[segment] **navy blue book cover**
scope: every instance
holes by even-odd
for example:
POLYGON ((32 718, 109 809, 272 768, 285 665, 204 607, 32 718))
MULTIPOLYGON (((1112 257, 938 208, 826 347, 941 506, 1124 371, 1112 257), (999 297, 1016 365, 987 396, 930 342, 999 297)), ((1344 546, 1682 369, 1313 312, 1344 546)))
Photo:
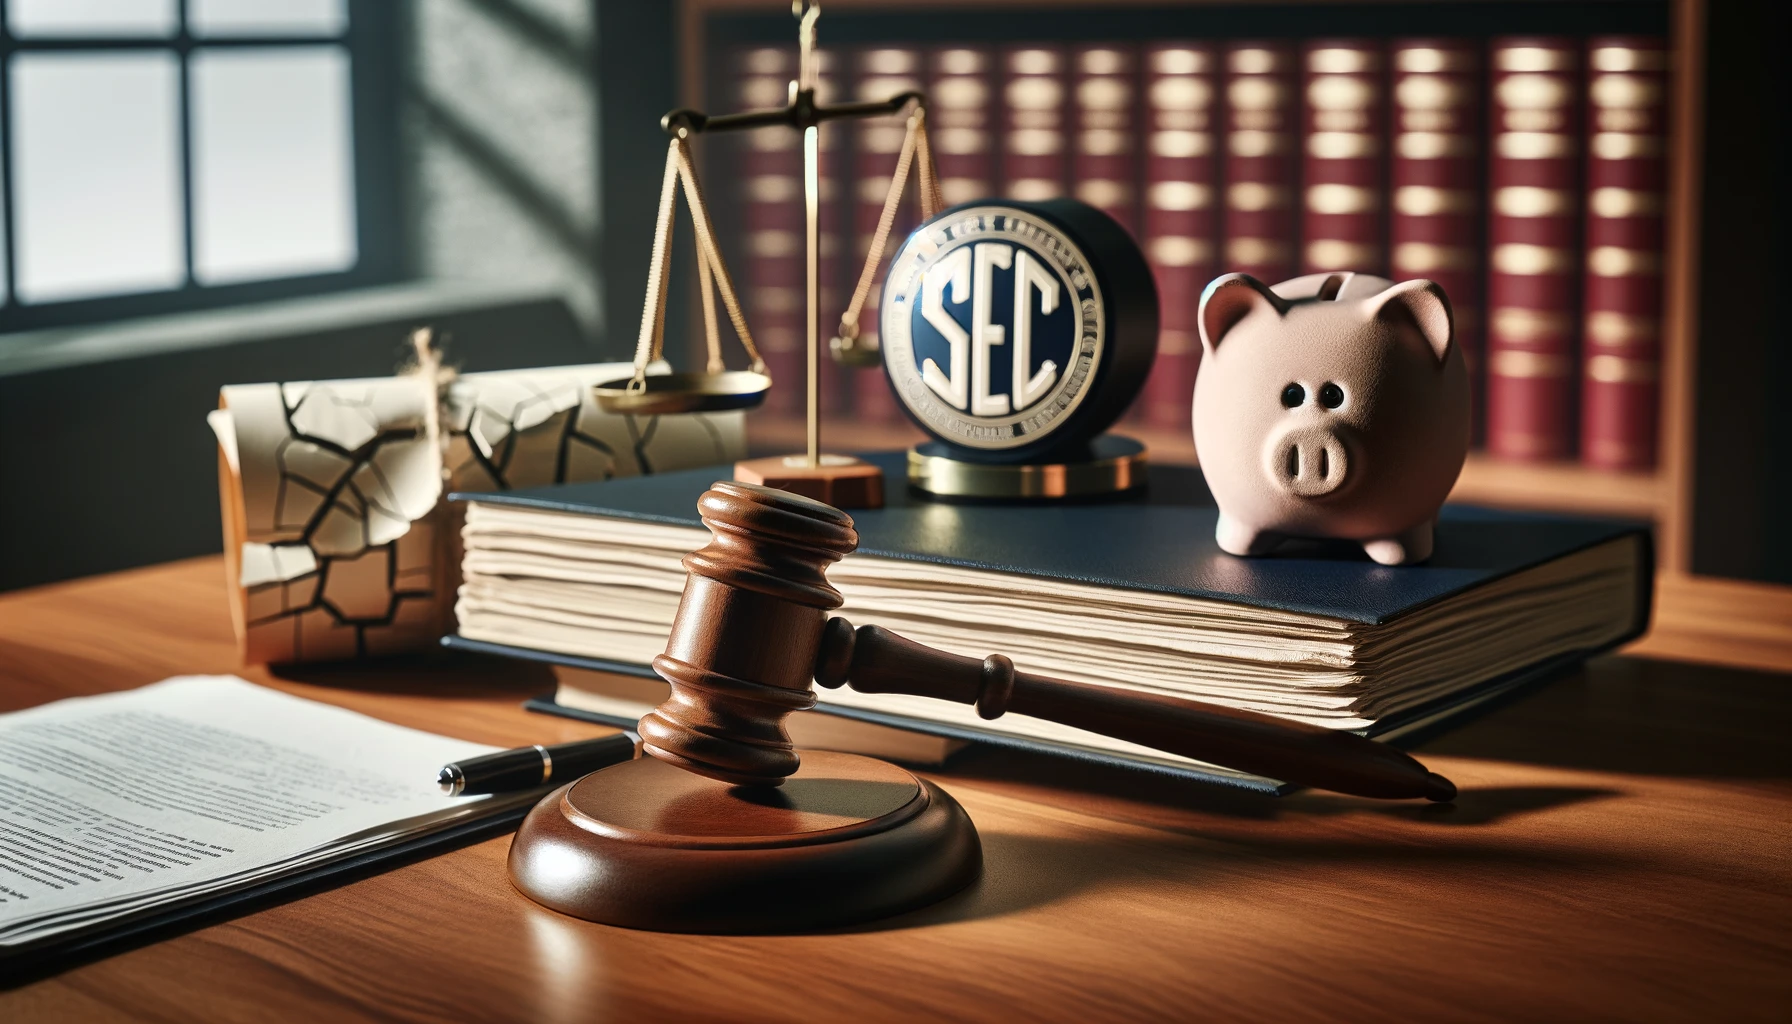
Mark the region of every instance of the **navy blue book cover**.
MULTIPOLYGON (((1639 568, 1634 627, 1612 647, 1643 633, 1649 620, 1653 578, 1652 544, 1646 525, 1446 505, 1438 524, 1434 557, 1421 566, 1383 567, 1350 545, 1318 545, 1269 558, 1239 558, 1220 551, 1213 538, 1217 510, 1197 468, 1152 466, 1146 491, 1115 501, 1047 504, 947 504, 921 498, 904 487, 906 461, 903 452, 864 455, 886 474, 886 508, 852 511, 864 554, 1196 597, 1368 623, 1388 622, 1420 607, 1602 543, 1628 538, 1636 545, 1639 568)), ((695 502, 714 481, 731 478, 732 466, 719 466, 653 476, 498 493, 454 494, 451 499, 700 527, 695 502)), ((1032 738, 822 703, 817 710, 887 725, 1279 795, 1293 787, 1265 780, 1040 741, 1032 738)), ((1364 733, 1407 746, 1536 682, 1551 678, 1599 651, 1587 650, 1548 659, 1379 721, 1364 733)), ((448 636, 445 646, 610 673, 652 676, 650 667, 448 636)), ((629 722, 566 708, 544 698, 527 704, 535 710, 627 726, 629 722)))
MULTIPOLYGON (((1507 575, 1622 537, 1635 537, 1643 569, 1637 633, 1647 624, 1651 554, 1648 529, 1638 524, 1446 505, 1438 523, 1434 555, 1423 565, 1390 567, 1377 564, 1345 545, 1323 546, 1271 557, 1244 559, 1223 553, 1213 541, 1217 510, 1197 468, 1152 466, 1147 489, 1135 496, 1107 502, 1038 504, 946 504, 917 497, 904 486, 905 454, 881 453, 864 456, 885 469, 887 507, 852 511, 863 554, 1203 598, 1364 623, 1380 623, 1507 575)), ((699 527, 696 500, 715 480, 731 478, 731 466, 720 466, 651 476, 496 493, 456 494, 451 498, 699 527)))

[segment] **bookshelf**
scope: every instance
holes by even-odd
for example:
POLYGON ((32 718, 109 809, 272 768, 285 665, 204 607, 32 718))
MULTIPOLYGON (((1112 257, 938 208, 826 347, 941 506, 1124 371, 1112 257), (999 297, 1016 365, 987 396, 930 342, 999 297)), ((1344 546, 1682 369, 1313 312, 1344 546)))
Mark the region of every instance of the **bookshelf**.
MULTIPOLYGON (((1574 463, 1521 463, 1472 454, 1452 496, 1454 500, 1504 507, 1649 518, 1657 525, 1658 563, 1665 572, 1684 573, 1691 568, 1698 304, 1697 245, 1700 231, 1702 102, 1704 93, 1706 0, 1656 0, 1652 3, 1562 4, 1538 0, 1456 1, 1425 5, 1430 12, 1455 12, 1485 35, 1502 34, 1507 16, 1520 23, 1510 31, 1581 33, 1611 31, 1599 20, 1608 10, 1646 15, 1665 23, 1675 64, 1669 95, 1668 204, 1665 240, 1658 462, 1652 471, 1626 473, 1597 470, 1574 463)), ((1327 31, 1357 14, 1380 25, 1399 4, 1333 0, 1295 4, 1265 0, 1196 0, 1174 5, 1155 0, 1121 0, 1099 5, 1082 0, 826 0, 828 38, 847 45, 888 38, 922 42, 954 38, 954 21, 994 13, 1007 17, 1019 6, 1051 11, 1025 32, 1055 39, 1053 24, 1085 26, 1097 17, 1112 27, 1115 41, 1137 38, 1145 19, 1224 9, 1260 17, 1273 8, 1315 19, 1327 31)), ((788 20, 788 4, 780 0, 683 0, 678 13, 682 101, 700 106, 717 95, 705 72, 717 68, 717 24, 736 31, 750 17, 788 20)), ((833 416, 824 427, 831 446, 845 450, 902 447, 922 436, 911 426, 866 425, 833 416)), ((1159 463, 1193 463, 1194 447, 1187 433, 1155 430, 1127 422, 1117 429, 1146 442, 1159 463)), ((757 452, 800 448, 802 423, 761 416, 749 420, 749 439, 757 452)), ((1280 35, 1314 34, 1283 29, 1280 35)))

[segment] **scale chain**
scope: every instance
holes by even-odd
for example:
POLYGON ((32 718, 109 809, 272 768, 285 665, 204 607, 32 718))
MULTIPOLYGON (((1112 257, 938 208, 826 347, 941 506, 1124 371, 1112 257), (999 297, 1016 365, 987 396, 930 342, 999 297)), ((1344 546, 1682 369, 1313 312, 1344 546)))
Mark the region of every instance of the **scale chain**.
POLYGON ((642 319, 634 363, 634 374, 628 386, 630 392, 644 392, 646 371, 650 362, 659 357, 663 344, 664 313, 670 264, 674 207, 679 175, 677 154, 681 139, 675 137, 670 144, 662 184, 642 319))
POLYGON ((831 345, 836 351, 851 348, 860 335, 863 308, 881 262, 897 209, 906 186, 911 164, 916 165, 918 198, 923 221, 932 217, 944 206, 926 130, 924 108, 917 108, 909 119, 904 140, 876 229, 870 242, 864 266, 846 311, 842 314, 838 335, 831 345))
MULTIPOLYGON (((677 157, 700 248, 713 274, 714 286, 720 293, 724 307, 742 345, 751 360, 751 368, 754 372, 769 375, 741 309, 731 276, 724 262, 707 208, 707 203, 685 140, 680 137, 677 157)), ((720 362, 719 340, 711 351, 712 360, 720 362)))
POLYGON ((629 392, 644 391, 647 366, 663 356, 665 317, 674 226, 676 196, 681 184, 689 206, 698 250, 698 270, 703 299, 709 373, 724 371, 713 294, 719 290, 727 315, 751 361, 751 370, 765 375, 766 365, 751 335, 714 234, 705 200, 688 148, 688 143, 682 132, 671 140, 663 179, 645 303, 629 392))

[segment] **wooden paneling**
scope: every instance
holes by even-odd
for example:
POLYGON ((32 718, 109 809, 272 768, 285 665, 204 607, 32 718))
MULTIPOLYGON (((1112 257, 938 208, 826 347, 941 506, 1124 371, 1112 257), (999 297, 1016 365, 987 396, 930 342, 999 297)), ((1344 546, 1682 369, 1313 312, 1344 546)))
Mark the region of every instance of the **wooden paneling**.
MULTIPOLYGON (((1421 748, 1419 755, 1463 787, 1455 805, 1425 806, 1304 793, 1278 801, 1046 759, 978 750, 932 777, 962 801, 984 838, 985 876, 963 895, 905 917, 833 934, 715 938, 625 931, 560 917, 519 897, 504 880, 507 839, 495 839, 75 968, 0 995, 0 1019, 531 1021, 633 1019, 794 1020, 1256 1019, 1260 1020, 1781 1019, 1792 998, 1792 880, 1784 824, 1792 814, 1792 691, 1781 676, 1629 658, 1606 658, 1421 748)), ((218 560, 206 559, 0 596, 0 710, 130 686, 183 672, 237 672, 218 560)), ((491 743, 554 742, 597 733, 597 727, 523 713, 516 703, 544 685, 529 667, 461 659, 279 675, 243 669, 249 679, 409 725, 491 743)), ((1707 592, 1709 617, 1723 619, 1723 601, 1759 602, 1772 595, 1707 592)))

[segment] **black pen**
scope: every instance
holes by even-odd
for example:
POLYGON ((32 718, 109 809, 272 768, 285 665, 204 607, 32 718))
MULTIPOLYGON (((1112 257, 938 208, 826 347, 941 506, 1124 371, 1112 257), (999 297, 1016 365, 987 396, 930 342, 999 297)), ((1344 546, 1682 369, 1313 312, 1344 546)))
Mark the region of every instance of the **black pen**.
POLYGON ((534 745, 486 755, 446 765, 439 771, 438 780, 443 793, 452 796, 500 793, 540 788, 551 783, 569 781, 599 769, 633 759, 637 751, 637 737, 631 732, 623 732, 611 736, 550 746, 534 745))

